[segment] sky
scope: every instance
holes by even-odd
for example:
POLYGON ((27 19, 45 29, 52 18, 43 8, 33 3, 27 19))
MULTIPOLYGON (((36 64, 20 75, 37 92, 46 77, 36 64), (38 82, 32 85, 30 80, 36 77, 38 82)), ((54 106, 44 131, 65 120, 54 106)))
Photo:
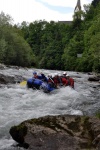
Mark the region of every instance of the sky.
MULTIPOLYGON (((37 20, 56 21, 71 21, 74 13, 74 9, 77 3, 77 0, 0 0, 0 13, 3 12, 4 12, 6 16, 7 14, 11 16, 14 21, 13 22, 17 24, 18 23, 22 23, 23 21, 30 22, 28 23, 33 22, 37 20)), ((89 4, 93 1, 91 0, 81 0, 81 6, 83 6, 85 4, 89 4)))

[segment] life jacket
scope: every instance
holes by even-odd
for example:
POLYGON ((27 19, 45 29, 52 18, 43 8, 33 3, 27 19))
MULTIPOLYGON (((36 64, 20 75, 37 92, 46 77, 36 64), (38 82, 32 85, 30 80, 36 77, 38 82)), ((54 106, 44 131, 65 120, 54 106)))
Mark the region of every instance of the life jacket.
POLYGON ((66 81, 67 79, 67 84, 70 85, 71 84, 70 79, 67 78, 66 81))
POLYGON ((56 86, 53 79, 50 77, 48 78, 48 82, 47 82, 51 87, 56 88, 56 86))
POLYGON ((59 85, 62 81, 60 77, 56 76, 58 77, 54 77, 53 80, 55 84, 55 85, 59 85))
POLYGON ((43 80, 41 81, 47 82, 47 79, 45 75, 43 74, 39 74, 41 75, 37 75, 33 76, 33 78, 43 80))
POLYGON ((63 77, 67 80, 66 85, 68 86, 72 86, 70 87, 74 88, 74 79, 73 78, 69 78, 63 77))
POLYGON ((37 78, 45 82, 47 82, 47 77, 43 74, 39 75, 38 74, 37 78))
POLYGON ((74 88, 74 79, 73 78, 69 78, 70 84, 71 87, 74 88))
POLYGON ((68 86, 69 84, 68 80, 64 77, 61 78, 63 85, 68 86))

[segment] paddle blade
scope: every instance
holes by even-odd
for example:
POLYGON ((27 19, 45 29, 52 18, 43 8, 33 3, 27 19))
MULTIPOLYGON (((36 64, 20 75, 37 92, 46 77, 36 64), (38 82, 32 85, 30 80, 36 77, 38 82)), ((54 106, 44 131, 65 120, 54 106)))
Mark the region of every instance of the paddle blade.
POLYGON ((28 81, 23 81, 19 84, 22 86, 26 86, 27 82, 28 81))

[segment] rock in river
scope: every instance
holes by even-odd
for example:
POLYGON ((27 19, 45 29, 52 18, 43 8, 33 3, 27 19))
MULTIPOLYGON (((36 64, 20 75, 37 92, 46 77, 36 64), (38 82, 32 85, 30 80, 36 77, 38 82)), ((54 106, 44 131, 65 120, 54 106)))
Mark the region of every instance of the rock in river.
POLYGON ((27 120, 16 126, 11 127, 10 131, 10 134, 15 141, 19 143, 18 145, 23 147, 29 150, 83 150, 81 149, 86 150, 90 149, 93 150, 100 150, 100 119, 93 117, 86 116, 68 115, 60 115, 56 116, 48 116, 27 120))

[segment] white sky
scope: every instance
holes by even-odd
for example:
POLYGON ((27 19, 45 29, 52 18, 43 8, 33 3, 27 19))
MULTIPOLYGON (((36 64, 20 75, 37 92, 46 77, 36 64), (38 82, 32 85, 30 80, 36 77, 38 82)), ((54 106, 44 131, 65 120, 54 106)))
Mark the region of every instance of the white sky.
MULTIPOLYGON (((77 0, 0 0, 0 14, 2 10, 5 14, 9 14, 13 19, 15 24, 16 23, 20 23, 24 21, 28 22, 32 22, 36 20, 42 20, 51 21, 49 20, 59 21, 64 20, 62 21, 72 20, 72 18, 74 11, 75 5, 76 7, 77 0), (65 10, 66 12, 63 11, 65 10)), ((83 6, 83 4, 88 4, 92 2, 92 0, 81 0, 81 6, 83 6)))

